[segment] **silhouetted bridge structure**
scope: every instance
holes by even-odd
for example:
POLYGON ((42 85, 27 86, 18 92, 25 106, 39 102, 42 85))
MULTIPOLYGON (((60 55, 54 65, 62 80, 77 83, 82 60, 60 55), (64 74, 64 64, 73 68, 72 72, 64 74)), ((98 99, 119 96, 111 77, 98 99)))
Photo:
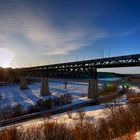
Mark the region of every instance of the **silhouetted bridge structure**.
POLYGON ((104 58, 89 60, 79 61, 75 62, 71 62, 56 64, 47 65, 39 66, 24 68, 12 69, 11 74, 14 75, 18 75, 22 76, 21 79, 21 88, 26 88, 26 81, 25 77, 28 76, 39 77, 43 77, 42 80, 42 84, 41 93, 42 95, 46 95, 50 94, 48 86, 48 78, 60 78, 65 79, 63 78, 69 79, 73 79, 88 78, 89 80, 88 98, 97 98, 98 96, 98 89, 97 70, 99 68, 108 68, 127 67, 131 67, 140 66, 140 54, 133 54, 135 55, 131 55, 112 57, 104 58))

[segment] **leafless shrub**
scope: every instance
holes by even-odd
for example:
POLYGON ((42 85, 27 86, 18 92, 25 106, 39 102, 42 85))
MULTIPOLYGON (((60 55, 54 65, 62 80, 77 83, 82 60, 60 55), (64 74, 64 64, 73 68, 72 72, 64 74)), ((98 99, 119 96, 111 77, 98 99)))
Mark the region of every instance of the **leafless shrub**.
POLYGON ((49 110, 48 112, 42 115, 43 119, 47 119, 45 118, 49 119, 51 116, 51 112, 49 110))
POLYGON ((84 122, 80 122, 80 125, 79 123, 75 124, 74 128, 72 129, 73 131, 72 132, 74 139, 75 140, 96 140, 96 134, 97 136, 96 127, 94 124, 95 123, 90 123, 86 121, 84 122))
POLYGON ((140 97, 140 93, 135 93, 137 94, 132 93, 128 93, 130 94, 127 94, 127 98, 130 99, 131 98, 140 97))
POLYGON ((78 119, 80 124, 78 124, 82 127, 83 126, 83 122, 85 117, 85 111, 80 109, 78 111, 77 109, 76 115, 76 119, 78 119))
POLYGON ((118 96, 118 94, 116 93, 110 93, 110 94, 103 97, 102 100, 103 103, 107 103, 111 101, 116 102, 116 100, 118 96))
POLYGON ((41 99, 36 102, 36 107, 37 105, 38 110, 50 109, 52 106, 51 102, 53 101, 50 99, 41 99))
POLYGON ((130 98, 128 99, 128 103, 140 103, 140 97, 136 97, 134 98, 130 98))
POLYGON ((13 106, 12 111, 13 109, 12 113, 13 111, 13 117, 17 117, 18 116, 23 115, 23 110, 21 105, 17 103, 17 104, 13 106))
POLYGON ((25 130, 23 135, 22 136, 21 140, 43 140, 42 130, 43 132, 43 130, 41 125, 31 125, 33 126, 29 127, 25 130))
POLYGON ((22 131, 17 129, 14 125, 13 127, 8 128, 3 131, 0 132, 0 139, 3 140, 19 140, 20 139, 22 135, 22 131))
POLYGON ((112 105, 108 106, 108 111, 109 109, 108 116, 107 115, 106 118, 99 119, 97 123, 92 122, 87 120, 85 120, 85 112, 81 110, 80 110, 76 113, 79 120, 77 124, 77 120, 74 125, 67 125, 61 122, 53 121, 53 122, 48 119, 44 118, 43 124, 41 124, 33 126, 28 126, 30 127, 23 131, 22 132, 22 128, 20 129, 15 129, 17 128, 12 129, 12 130, 8 128, 9 129, 0 132, 0 139, 5 140, 10 140, 12 139, 17 140, 15 139, 21 140, 19 139, 26 140, 26 139, 33 140, 56 140, 54 139, 61 140, 103 140, 122 139, 129 139, 133 137, 136 131, 140 130, 140 107, 137 105, 131 104, 124 106, 118 106, 118 105, 114 103, 113 107, 112 105))
POLYGON ((43 126, 42 124, 43 132, 44 139, 51 140, 55 140, 55 139, 59 140, 63 140, 67 139, 68 140, 72 140, 72 136, 71 129, 66 126, 66 124, 60 123, 59 123, 56 121, 52 122, 44 121, 44 122, 43 126))
POLYGON ((72 114, 73 116, 72 109, 68 109, 70 110, 67 110, 67 114, 70 119, 72 119, 72 114))
POLYGON ((12 112, 13 114, 12 109, 9 105, 6 106, 1 109, 1 114, 3 117, 3 119, 7 119, 12 117, 13 116, 12 112))
POLYGON ((128 103, 140 103, 140 93, 135 94, 133 93, 128 93, 127 95, 128 103))
POLYGON ((99 95, 104 96, 112 94, 116 92, 118 87, 119 86, 115 83, 111 83, 113 84, 108 84, 104 85, 104 87, 99 90, 99 95))

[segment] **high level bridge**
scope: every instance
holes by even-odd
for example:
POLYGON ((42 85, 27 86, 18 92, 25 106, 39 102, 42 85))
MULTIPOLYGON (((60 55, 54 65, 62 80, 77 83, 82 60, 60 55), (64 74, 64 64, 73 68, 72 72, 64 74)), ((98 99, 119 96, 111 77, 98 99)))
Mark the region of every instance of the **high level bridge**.
POLYGON ((73 79, 88 78, 89 80, 88 97, 92 99, 98 97, 98 89, 97 70, 99 68, 107 68, 126 67, 131 67, 140 66, 140 54, 135 54, 133 55, 129 55, 113 57, 104 58, 88 60, 73 62, 64 63, 47 65, 31 67, 14 69, 11 70, 11 75, 20 75, 21 77, 21 88, 25 88, 27 87, 26 76, 41 77, 42 77, 42 83, 41 92, 40 94, 44 96, 50 94, 49 88, 48 85, 48 78, 52 78, 73 79))

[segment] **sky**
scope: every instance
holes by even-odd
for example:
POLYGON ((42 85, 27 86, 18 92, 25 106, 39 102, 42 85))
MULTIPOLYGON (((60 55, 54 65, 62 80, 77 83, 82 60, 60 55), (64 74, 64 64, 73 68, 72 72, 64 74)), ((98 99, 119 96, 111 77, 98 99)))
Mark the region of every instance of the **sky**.
MULTIPOLYGON (((81 60, 101 58, 104 57, 126 55, 132 54, 136 54, 140 53, 140 0, 0 0, 0 66, 5 67, 25 67, 48 64, 65 62, 81 60)), ((131 68, 131 72, 139 73, 140 69, 131 68)), ((130 68, 121 69, 121 72, 130 72, 130 68)), ((115 69, 115 71, 120 71, 120 69, 115 69)))

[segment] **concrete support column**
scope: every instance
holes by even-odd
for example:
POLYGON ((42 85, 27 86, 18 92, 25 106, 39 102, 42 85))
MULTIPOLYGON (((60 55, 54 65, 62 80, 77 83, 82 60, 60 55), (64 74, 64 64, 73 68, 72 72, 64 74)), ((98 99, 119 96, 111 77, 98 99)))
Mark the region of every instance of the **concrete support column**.
POLYGON ((15 81, 15 73, 11 70, 13 69, 9 69, 9 71, 7 73, 8 82, 10 83, 14 83, 15 81))
POLYGON ((21 76, 23 77, 20 77, 20 89, 27 89, 28 88, 28 84, 25 76, 21 76))
POLYGON ((50 95, 51 94, 49 90, 48 77, 43 77, 41 82, 40 95, 43 96, 50 95))
POLYGON ((10 74, 8 80, 10 83, 14 83, 15 81, 15 77, 11 75, 10 74))
POLYGON ((88 90, 88 98, 91 99, 98 98, 98 81, 94 79, 90 79, 89 81, 88 90))
POLYGON ((97 73, 97 69, 93 68, 95 69, 91 69, 90 72, 90 78, 92 79, 89 80, 88 91, 88 98, 91 99, 98 98, 99 97, 98 92, 98 86, 97 73))

